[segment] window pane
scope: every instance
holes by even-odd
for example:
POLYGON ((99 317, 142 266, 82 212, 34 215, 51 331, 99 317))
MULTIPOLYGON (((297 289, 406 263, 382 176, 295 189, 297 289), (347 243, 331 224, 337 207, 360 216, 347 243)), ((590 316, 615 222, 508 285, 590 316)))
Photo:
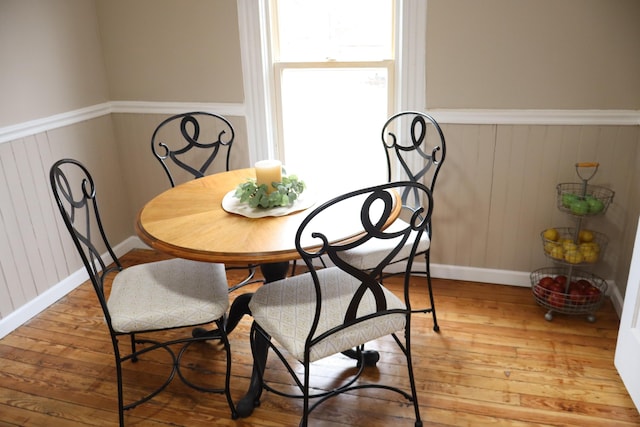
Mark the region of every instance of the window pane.
POLYGON ((393 7, 393 0, 322 0, 318 1, 302 0, 277 0, 277 21, 279 40, 279 62, 303 61, 348 60, 374 60, 391 59, 392 55, 393 7))
POLYGON ((338 192, 386 182, 386 163, 380 133, 387 116, 387 87, 388 81, 386 68, 325 68, 321 69, 284 69, 282 76, 282 110, 284 149, 283 158, 288 170, 296 173, 312 187, 323 182, 332 181, 338 192))

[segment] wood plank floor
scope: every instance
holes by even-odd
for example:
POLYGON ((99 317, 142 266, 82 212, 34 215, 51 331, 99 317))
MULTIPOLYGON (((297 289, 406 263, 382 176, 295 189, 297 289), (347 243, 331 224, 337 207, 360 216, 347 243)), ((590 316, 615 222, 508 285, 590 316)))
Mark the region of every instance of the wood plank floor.
MULTIPOLYGON (((619 318, 608 300, 599 312, 595 323, 588 323, 583 316, 556 316, 552 322, 544 320, 544 310, 536 305, 528 288, 436 279, 434 285, 441 333, 433 333, 431 317, 416 316, 413 333, 416 374, 422 414, 425 426, 640 426, 640 417, 625 389, 613 364, 619 318)), ((0 426, 94 426, 117 425, 115 372, 110 341, 90 284, 85 284, 0 341, 0 426)), ((128 426, 292 426, 298 423, 301 404, 265 391, 261 405, 250 418, 231 420, 223 396, 195 392, 176 381, 166 391, 149 402, 125 413, 128 426)), ((313 426, 413 426, 412 408, 394 394, 362 391, 357 394, 343 395, 328 402, 313 413, 313 426)), ((251 372, 251 359, 248 338, 250 319, 246 318, 232 334, 233 360, 232 396, 236 400, 244 395, 251 372)), ((381 352, 381 360, 376 368, 368 368, 366 376, 369 380, 385 379, 404 384, 402 356, 389 339, 370 344, 381 352)), ((318 387, 331 387, 336 377, 343 377, 353 370, 353 362, 341 356, 320 361, 313 374, 318 387)), ((220 351, 214 343, 201 346, 186 362, 189 373, 198 373, 198 379, 221 363, 220 351)), ((127 390, 142 390, 157 377, 163 366, 162 359, 137 364, 136 371, 127 371, 127 390)), ((156 260, 162 256, 150 251, 135 250, 123 257, 125 265, 156 260)), ((280 366, 272 356, 267 370, 273 383, 289 384, 280 366)), ((398 291, 398 285, 390 282, 389 287, 398 291)), ((416 279, 417 290, 424 284, 416 279)))

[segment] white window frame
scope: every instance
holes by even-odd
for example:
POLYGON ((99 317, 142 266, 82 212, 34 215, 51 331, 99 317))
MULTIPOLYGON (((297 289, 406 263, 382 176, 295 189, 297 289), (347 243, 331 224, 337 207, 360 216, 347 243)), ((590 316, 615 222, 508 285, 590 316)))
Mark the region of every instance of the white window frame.
MULTIPOLYGON (((248 139, 249 159, 251 165, 260 160, 277 158, 277 136, 274 124, 275 106, 271 95, 274 90, 272 83, 268 34, 268 0, 237 0, 243 79, 245 96, 244 103, 248 139)), ((426 38, 427 0, 396 0, 396 15, 398 20, 395 26, 396 60, 395 81, 395 111, 409 110, 426 111, 426 38)))

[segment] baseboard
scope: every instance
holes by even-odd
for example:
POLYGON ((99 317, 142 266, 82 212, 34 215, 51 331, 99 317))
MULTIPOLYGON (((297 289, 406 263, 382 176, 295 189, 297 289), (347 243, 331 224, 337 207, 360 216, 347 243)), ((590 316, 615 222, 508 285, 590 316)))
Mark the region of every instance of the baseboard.
MULTIPOLYGON (((60 282, 0 320, 0 339, 4 337, 43 311, 83 283, 88 280, 88 275, 84 267, 82 267, 60 282)), ((117 256, 120 257, 135 248, 141 247, 141 241, 135 237, 131 237, 113 248, 117 256)), ((106 255, 102 255, 105 262, 111 262, 110 258, 106 255)))
MULTIPOLYGON (((530 272, 490 269, 474 267, 459 266, 438 264, 431 264, 431 275, 435 278, 487 283, 502 285, 529 287, 531 286, 530 277, 530 272)), ((608 287, 607 292, 619 317, 621 316, 623 304, 623 298, 614 280, 607 280, 608 287)), ((413 269, 418 271, 425 268, 424 262, 415 262, 413 269)), ((394 271, 401 271, 405 266, 398 262, 395 266, 394 271)))
MULTIPOLYGON (((82 268, 34 299, 0 320, 0 339, 31 319, 77 287, 88 279, 86 271, 82 268)), ((436 264, 431 264, 431 271, 432 277, 437 278, 527 287, 531 286, 529 272, 514 271, 471 267, 436 264)), ((113 248, 117 256, 119 257, 136 248, 150 249, 138 238, 133 236, 113 248)), ((609 287, 607 293, 611 299, 618 316, 622 315, 623 297, 613 280, 607 280, 609 287)), ((424 263, 415 263, 415 269, 424 268, 424 263)))

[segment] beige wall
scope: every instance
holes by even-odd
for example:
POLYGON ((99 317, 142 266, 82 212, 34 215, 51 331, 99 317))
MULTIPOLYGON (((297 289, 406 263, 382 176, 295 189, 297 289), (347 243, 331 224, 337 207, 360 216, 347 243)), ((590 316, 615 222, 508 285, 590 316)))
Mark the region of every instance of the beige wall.
POLYGON ((35 1, 11 0, 0 0, 0 98, 0 127, 11 125, 105 102, 109 100, 105 69, 101 49, 95 2, 84 0, 35 1))
POLYGON ((428 0, 427 49, 427 108, 511 109, 640 109, 640 3, 636 0, 481 0, 428 0))
POLYGON ((109 84, 110 98, 114 100, 240 103, 244 100, 236 4, 234 0, 97 0, 101 37, 109 84))
MULTIPOLYGON (((0 0, 0 136, 3 127, 111 101, 174 101, 242 104, 243 94, 235 0, 171 0, 0 0)), ((640 205, 640 126, 444 124, 450 152, 440 179, 436 201, 433 262, 453 266, 526 272, 549 264, 539 249, 538 232, 551 225, 570 225, 570 221, 555 209, 555 184, 576 179, 571 165, 577 161, 599 161, 602 165, 594 183, 610 186, 616 191, 615 202, 605 217, 593 221, 593 228, 609 234, 611 241, 607 258, 597 271, 624 289, 640 205)), ((531 109, 640 109, 638 61, 638 1, 512 0, 429 0, 427 100, 430 108, 531 109), (548 22, 542 31, 536 22, 548 22)), ((86 163, 97 175, 110 234, 116 243, 133 234, 133 216, 146 200, 166 188, 166 180, 149 150, 151 131, 165 114, 114 113, 57 129, 42 131, 0 144, 0 319, 5 317, 54 286, 81 266, 58 223, 46 177, 52 161, 61 157, 75 157, 86 163)), ((245 117, 230 117, 238 132, 233 167, 247 165, 245 117)))
MULTIPOLYGON (((149 199, 171 187, 169 181, 156 158, 152 155, 151 146, 151 137, 157 125, 169 115, 153 114, 112 114, 120 160, 122 165, 129 197, 129 208, 130 217, 133 218, 149 199)), ((234 128, 235 134, 230 160, 230 169, 236 169, 250 167, 245 121, 244 118, 228 116, 229 120, 234 128)), ((179 172, 174 178, 178 184, 192 178, 188 174, 179 172)), ((217 161, 212 165, 211 172, 222 171, 223 163, 217 161)), ((129 232, 133 233, 133 221, 129 232)))

